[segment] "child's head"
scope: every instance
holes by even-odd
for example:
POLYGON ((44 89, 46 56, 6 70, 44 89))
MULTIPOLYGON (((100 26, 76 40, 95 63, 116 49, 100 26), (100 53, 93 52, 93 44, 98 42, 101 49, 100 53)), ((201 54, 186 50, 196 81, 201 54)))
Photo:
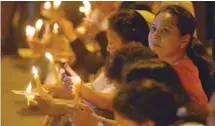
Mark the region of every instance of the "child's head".
POLYGON ((119 50, 114 53, 114 55, 112 55, 109 59, 109 63, 108 61, 105 68, 106 77, 112 81, 113 81, 116 83, 121 83, 122 79, 123 69, 129 65, 134 63, 140 60, 146 60, 151 59, 156 57, 156 56, 149 48, 145 47, 138 43, 132 43, 125 46, 119 50))
POLYGON ((140 43, 144 45, 148 45, 148 39, 149 29, 148 25, 146 21, 141 15, 141 14, 134 10, 130 9, 123 9, 113 13, 109 18, 109 27, 107 31, 108 46, 107 49, 108 51, 111 55, 116 51, 125 45, 129 43, 135 42, 140 43))
POLYGON ((129 84, 130 86, 122 88, 118 93, 114 99, 113 102, 113 107, 116 112, 116 119, 121 125, 126 126, 146 126, 144 125, 151 126, 167 126, 174 123, 175 122, 177 118, 176 114, 177 110, 177 104, 174 99, 174 97, 172 93, 168 92, 167 88, 164 85, 152 80, 148 79, 144 79, 144 80, 137 82, 138 83, 133 82, 129 84))

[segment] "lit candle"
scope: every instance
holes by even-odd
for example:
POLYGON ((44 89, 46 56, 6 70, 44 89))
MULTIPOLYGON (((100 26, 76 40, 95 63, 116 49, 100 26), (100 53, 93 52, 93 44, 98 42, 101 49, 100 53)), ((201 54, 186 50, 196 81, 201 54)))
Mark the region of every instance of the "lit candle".
POLYGON ((76 76, 72 78, 72 80, 74 84, 74 101, 73 99, 74 105, 76 105, 80 103, 80 96, 79 96, 81 88, 81 78, 78 76, 76 76))
POLYGON ((82 26, 81 26, 77 28, 77 31, 81 34, 85 34, 86 32, 86 28, 82 26))
POLYGON ((79 9, 80 12, 84 13, 85 9, 82 5, 79 9))
POLYGON ((51 8, 51 3, 47 1, 47 2, 44 3, 44 8, 47 10, 51 8))
POLYGON ((79 11, 84 13, 86 17, 88 17, 91 11, 91 5, 89 1, 85 0, 83 2, 84 6, 81 6, 79 9, 79 11))
POLYGON ((35 25, 36 31, 39 32, 40 31, 43 24, 43 23, 42 19, 38 19, 35 25))
POLYGON ((32 95, 31 91, 32 87, 31 82, 30 82, 26 90, 25 96, 27 99, 27 104, 28 106, 32 106, 33 108, 33 106, 37 105, 37 101, 34 100, 34 95, 32 95))
POLYGON ((60 78, 56 69, 56 67, 54 59, 51 53, 50 52, 46 52, 45 55, 47 59, 51 62, 52 69, 56 80, 58 85, 61 86, 62 86, 62 84, 60 78))
POLYGON ((35 28, 29 25, 26 27, 26 36, 28 41, 34 40, 33 39, 33 38, 35 34, 36 31, 35 28))
POLYGON ((32 72, 35 80, 36 82, 37 88, 39 92, 42 92, 42 88, 39 75, 37 70, 36 67, 33 66, 32 68, 32 72))
POLYGON ((56 22, 53 26, 53 32, 54 34, 58 34, 58 31, 59 27, 57 23, 56 22))
POLYGON ((54 8, 57 9, 60 7, 61 1, 59 0, 55 0, 53 4, 54 4, 54 8))

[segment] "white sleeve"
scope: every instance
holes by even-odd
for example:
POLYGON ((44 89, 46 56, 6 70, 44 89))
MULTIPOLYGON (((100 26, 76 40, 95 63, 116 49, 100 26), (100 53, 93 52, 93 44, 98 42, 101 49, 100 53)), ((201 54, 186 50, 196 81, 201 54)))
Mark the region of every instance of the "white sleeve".
POLYGON ((104 73, 101 73, 97 79, 93 82, 92 87, 97 91, 102 91, 108 88, 113 86, 113 85, 108 83, 104 75, 104 73))

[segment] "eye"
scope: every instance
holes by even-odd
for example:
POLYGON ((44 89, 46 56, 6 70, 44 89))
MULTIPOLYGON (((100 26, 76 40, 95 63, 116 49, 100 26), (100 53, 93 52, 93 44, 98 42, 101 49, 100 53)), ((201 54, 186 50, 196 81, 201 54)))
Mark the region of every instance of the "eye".
POLYGON ((151 31, 154 32, 156 31, 156 27, 154 26, 152 26, 151 31))
POLYGON ((169 32, 169 30, 167 29, 162 29, 161 32, 162 33, 164 34, 169 32))

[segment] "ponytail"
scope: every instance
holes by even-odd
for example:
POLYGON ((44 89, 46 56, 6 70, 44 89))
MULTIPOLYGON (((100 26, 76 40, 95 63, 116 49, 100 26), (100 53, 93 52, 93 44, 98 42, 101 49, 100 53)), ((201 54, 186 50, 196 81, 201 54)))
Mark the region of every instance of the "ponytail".
POLYGON ((208 98, 210 98, 210 97, 215 89, 215 82, 213 85, 213 81, 212 74, 214 68, 210 67, 212 66, 209 61, 207 57, 208 54, 207 53, 206 49, 202 43, 198 40, 192 37, 187 47, 187 53, 188 57, 192 60, 194 64, 197 68, 199 72, 199 77, 202 84, 202 86, 208 98))

